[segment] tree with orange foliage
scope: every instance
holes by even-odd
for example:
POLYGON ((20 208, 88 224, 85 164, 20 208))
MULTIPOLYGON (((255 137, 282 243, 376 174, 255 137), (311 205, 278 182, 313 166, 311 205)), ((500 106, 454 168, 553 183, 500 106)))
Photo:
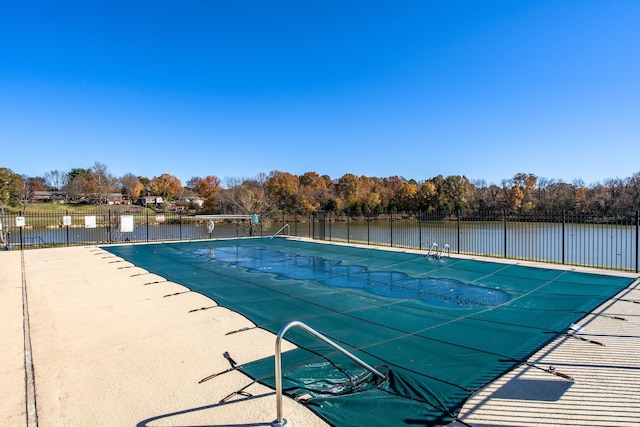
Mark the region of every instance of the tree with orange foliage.
POLYGON ((208 211, 214 211, 217 207, 217 199, 221 189, 220 184, 220 180, 217 176, 209 175, 203 178, 195 177, 188 182, 190 186, 199 197, 203 199, 203 210, 208 211))
POLYGON ((297 177, 288 172, 272 171, 269 175, 265 183, 265 188, 270 201, 276 206, 281 209, 296 209, 298 202, 299 181, 297 177))
POLYGON ((166 173, 152 179, 149 184, 151 191, 157 196, 162 196, 164 200, 171 201, 180 196, 183 192, 183 188, 180 180, 174 176, 166 173))

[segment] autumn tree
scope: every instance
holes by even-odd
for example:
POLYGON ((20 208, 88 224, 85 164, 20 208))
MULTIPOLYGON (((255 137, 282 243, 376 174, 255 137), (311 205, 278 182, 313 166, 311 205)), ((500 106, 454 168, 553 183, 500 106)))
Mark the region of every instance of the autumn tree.
POLYGON ((140 182, 143 186, 143 190, 142 191, 141 196, 146 196, 151 195, 151 188, 150 184, 152 180, 145 176, 138 176, 138 178, 140 182))
POLYGON ((463 211, 467 208, 469 195, 471 191, 470 188, 470 182, 465 176, 455 175, 451 175, 444 178, 442 190, 452 209, 456 211, 463 211))
MULTIPOLYGON (((268 203, 265 188, 265 181, 263 176, 259 175, 256 179, 227 178, 224 188, 221 192, 220 199, 226 213, 245 215, 260 214, 268 211, 268 203)), ((245 221, 240 226, 246 229, 247 234, 254 235, 256 225, 251 221, 245 221)))
POLYGON ((298 177, 286 172, 274 171, 269 174, 269 176, 265 183, 265 188, 270 201, 276 206, 281 209, 295 210, 297 206, 299 185, 298 177))
POLYGON ((418 186, 416 196, 416 206, 418 210, 425 211, 432 211, 437 209, 437 197, 436 188, 434 184, 429 181, 425 181, 418 186))
POLYGON ((377 180, 362 175, 358 180, 358 189, 356 195, 356 212, 360 212, 365 214, 382 210, 382 200, 380 192, 381 187, 378 184, 377 180))
POLYGON ((161 175, 153 178, 148 184, 153 195, 160 196, 167 201, 171 201, 180 196, 183 192, 183 188, 180 180, 176 176, 165 173, 161 175))
POLYGON ((342 201, 343 208, 347 209, 353 206, 357 196, 359 187, 359 179, 354 174, 348 173, 338 179, 337 186, 337 191, 339 199, 339 202, 342 201))
POLYGON ((626 187, 626 191, 628 195, 628 204, 625 209, 629 211, 636 210, 640 210, 640 172, 636 172, 628 181, 626 187))
POLYGON ((220 180, 217 176, 209 175, 203 178, 193 177, 189 182, 189 187, 204 201, 202 208, 206 211, 214 211, 217 207, 217 199, 221 189, 220 184, 220 180))
POLYGON ((326 179, 315 172, 307 172, 298 178, 299 183, 298 198, 298 208, 303 212, 310 212, 315 210, 324 209, 331 198, 330 190, 326 179))
POLYGON ((536 175, 524 173, 517 173, 510 181, 511 188, 512 192, 511 197, 511 209, 527 212, 532 210, 536 207, 535 192, 536 184, 538 179, 536 175))
POLYGON ((140 196, 144 188, 138 177, 131 173, 127 173, 119 179, 122 186, 122 191, 128 198, 134 204, 140 196))
POLYGON ((575 197, 574 208, 576 212, 583 213, 587 211, 589 207, 588 196, 588 190, 581 181, 574 184, 575 190, 575 197))

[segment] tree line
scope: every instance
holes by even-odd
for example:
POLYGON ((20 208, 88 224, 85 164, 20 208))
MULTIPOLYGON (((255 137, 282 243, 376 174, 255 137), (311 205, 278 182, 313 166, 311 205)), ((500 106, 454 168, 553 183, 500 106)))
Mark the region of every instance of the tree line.
POLYGON ((89 200, 93 203, 105 203, 110 195, 118 193, 129 203, 137 203, 143 196, 160 196, 169 203, 182 205, 190 209, 212 213, 242 213, 265 212, 275 209, 303 213, 321 210, 327 211, 360 213, 405 212, 435 212, 500 211, 505 210, 522 213, 541 213, 564 210, 576 213, 596 212, 602 214, 618 212, 632 212, 640 209, 640 171, 627 178, 611 178, 588 186, 579 180, 569 184, 558 180, 540 178, 530 173, 519 173, 497 185, 488 185, 482 180, 471 181, 462 175, 438 176, 420 181, 399 176, 383 177, 358 176, 348 173, 338 178, 311 172, 298 175, 276 170, 268 174, 262 173, 253 178, 227 178, 224 183, 214 175, 191 178, 184 186, 179 179, 167 172, 150 178, 129 173, 121 177, 112 176, 106 165, 98 162, 88 168, 75 168, 68 172, 53 170, 45 173, 40 177, 27 177, 0 166, 0 207, 26 207, 38 191, 61 191, 69 203, 89 200))

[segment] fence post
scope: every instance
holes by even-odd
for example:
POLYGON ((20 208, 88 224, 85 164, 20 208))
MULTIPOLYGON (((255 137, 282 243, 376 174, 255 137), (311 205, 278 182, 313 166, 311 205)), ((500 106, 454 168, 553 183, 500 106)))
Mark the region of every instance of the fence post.
MULTIPOLYGON (((23 243, 23 228, 25 227, 18 227, 19 229, 20 245, 20 249, 23 250, 24 250, 23 243)), ((19 216, 22 217, 23 215, 22 211, 19 211, 19 216)))
POLYGON ((460 250, 461 232, 461 212, 459 209, 457 212, 457 254, 460 254, 460 250))
POLYGON ((640 249, 640 243, 638 243, 638 237, 640 237, 638 234, 638 229, 640 229, 640 210, 637 210, 636 213, 636 274, 640 268, 639 263, 640 259, 640 255, 638 253, 638 249, 640 249))
POLYGON ((370 211, 367 215, 367 245, 371 244, 370 243, 370 228, 371 214, 370 211))
POLYGON ((562 264, 565 264, 565 236, 566 216, 566 209, 561 212, 563 213, 562 220, 562 231, 561 236, 562 240, 561 244, 562 256, 562 264))
POLYGON ((507 258, 507 210, 504 210, 503 215, 503 225, 504 243, 504 258, 507 258))
POLYGON ((393 247, 393 212, 391 211, 389 216, 390 224, 390 246, 393 247))
POLYGON ((419 250, 422 250, 422 229, 421 225, 422 215, 422 211, 419 211, 418 214, 418 220, 419 238, 419 250))

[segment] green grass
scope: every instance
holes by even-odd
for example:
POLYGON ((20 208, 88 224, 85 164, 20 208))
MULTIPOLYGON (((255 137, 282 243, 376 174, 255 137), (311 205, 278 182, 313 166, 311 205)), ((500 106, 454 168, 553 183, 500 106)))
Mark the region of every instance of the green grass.
POLYGON ((17 207, 4 208, 9 212, 16 213, 22 212, 23 213, 59 213, 63 214, 67 212, 72 213, 93 213, 99 211, 104 211, 108 210, 113 212, 128 211, 144 212, 147 209, 137 205, 96 205, 69 203, 65 204, 51 203, 39 203, 35 204, 30 204, 24 209, 17 207))

